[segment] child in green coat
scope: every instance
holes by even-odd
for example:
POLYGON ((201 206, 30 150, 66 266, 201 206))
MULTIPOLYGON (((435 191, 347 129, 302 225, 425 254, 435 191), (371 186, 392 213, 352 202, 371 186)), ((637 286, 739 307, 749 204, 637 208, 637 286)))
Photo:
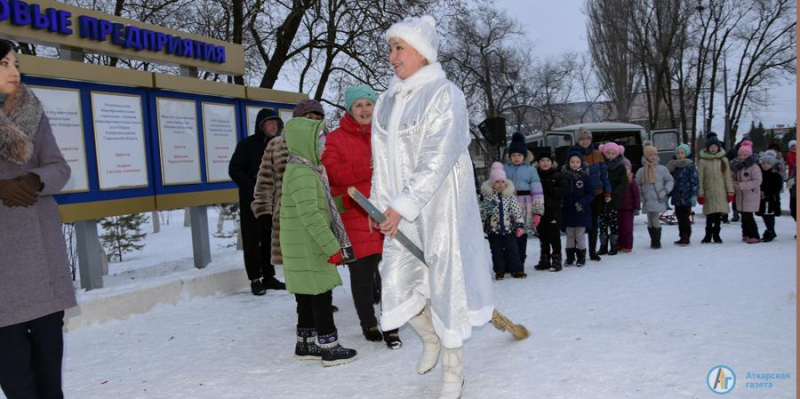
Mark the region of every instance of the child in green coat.
POLYGON ((328 263, 329 259, 345 258, 344 262, 352 261, 352 250, 335 206, 333 206, 326 174, 320 160, 324 147, 325 127, 324 122, 301 117, 290 120, 285 127, 285 139, 289 155, 283 179, 280 220, 281 224, 280 241, 284 264, 284 272, 287 290, 296 296, 298 317, 295 356, 301 360, 321 360, 323 367, 347 363, 355 359, 357 352, 339 345, 337 330, 333 320, 332 301, 332 289, 342 283, 335 265, 328 263))

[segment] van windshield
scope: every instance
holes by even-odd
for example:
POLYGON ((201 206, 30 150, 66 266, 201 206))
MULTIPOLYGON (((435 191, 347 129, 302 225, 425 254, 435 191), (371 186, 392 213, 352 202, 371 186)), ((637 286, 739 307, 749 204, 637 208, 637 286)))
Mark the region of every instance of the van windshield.
POLYGON ((568 147, 573 145, 572 138, 569 134, 551 134, 546 135, 546 145, 551 148, 568 147))
POLYGON ((641 136, 639 131, 592 131, 592 143, 599 144, 613 141, 614 142, 621 145, 642 145, 641 136))

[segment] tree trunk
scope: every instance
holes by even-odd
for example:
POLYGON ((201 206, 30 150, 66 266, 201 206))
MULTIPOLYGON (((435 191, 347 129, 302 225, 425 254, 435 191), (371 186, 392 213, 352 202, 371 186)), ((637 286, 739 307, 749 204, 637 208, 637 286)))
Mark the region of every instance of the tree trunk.
POLYGON ((160 219, 159 212, 157 211, 152 211, 151 213, 151 217, 153 228, 153 233, 159 233, 160 231, 160 219))
MULTIPOLYGON (((244 4, 243 0, 232 0, 233 16, 233 25, 232 40, 234 44, 243 44, 243 37, 244 21, 243 10, 244 4)), ((233 76, 234 83, 238 85, 244 85, 244 80, 242 75, 233 76)))
POLYGON ((224 231, 224 223, 226 216, 225 208, 221 206, 219 213, 218 212, 217 229, 217 234, 222 234, 224 231))
POLYGON ((293 41, 307 9, 311 7, 314 1, 308 0, 294 0, 292 10, 286 18, 283 24, 277 29, 275 49, 266 67, 260 86, 264 88, 273 88, 276 81, 283 66, 288 60, 287 55, 291 49, 291 45, 293 41))

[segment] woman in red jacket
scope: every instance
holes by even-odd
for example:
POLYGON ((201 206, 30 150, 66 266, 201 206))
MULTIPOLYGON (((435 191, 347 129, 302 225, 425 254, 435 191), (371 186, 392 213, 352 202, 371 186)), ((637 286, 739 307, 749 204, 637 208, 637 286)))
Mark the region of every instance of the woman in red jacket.
POLYGON ((339 128, 326 136, 326 150, 322 157, 322 162, 326 169, 331 187, 332 194, 342 206, 340 210, 346 232, 352 243, 357 260, 349 264, 350 278, 352 295, 364 335, 367 340, 376 341, 384 340, 390 349, 399 349, 402 345, 396 329, 382 333, 379 329, 373 306, 375 289, 381 284, 376 278, 383 248, 383 237, 379 230, 372 230, 367 213, 349 198, 346 192, 347 188, 353 186, 366 196, 370 194, 372 177, 371 130, 372 116, 376 95, 371 86, 362 85, 348 87, 345 93, 347 112, 341 120, 339 128))

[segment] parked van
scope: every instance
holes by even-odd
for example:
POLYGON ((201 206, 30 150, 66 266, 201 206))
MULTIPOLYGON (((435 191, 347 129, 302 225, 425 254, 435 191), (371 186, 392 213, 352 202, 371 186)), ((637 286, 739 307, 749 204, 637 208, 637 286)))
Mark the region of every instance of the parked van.
POLYGON ((557 161, 561 165, 565 164, 568 148, 577 143, 577 130, 582 127, 588 129, 592 134, 592 141, 597 148, 601 144, 612 141, 625 147, 625 157, 631 161, 634 171, 641 167, 643 152, 643 143, 648 140, 652 141, 659 153, 661 164, 665 164, 672 158, 674 149, 681 143, 681 137, 677 129, 664 129, 654 130, 649 133, 641 126, 627 123, 600 122, 571 125, 545 132, 543 136, 544 145, 550 147, 557 161))

